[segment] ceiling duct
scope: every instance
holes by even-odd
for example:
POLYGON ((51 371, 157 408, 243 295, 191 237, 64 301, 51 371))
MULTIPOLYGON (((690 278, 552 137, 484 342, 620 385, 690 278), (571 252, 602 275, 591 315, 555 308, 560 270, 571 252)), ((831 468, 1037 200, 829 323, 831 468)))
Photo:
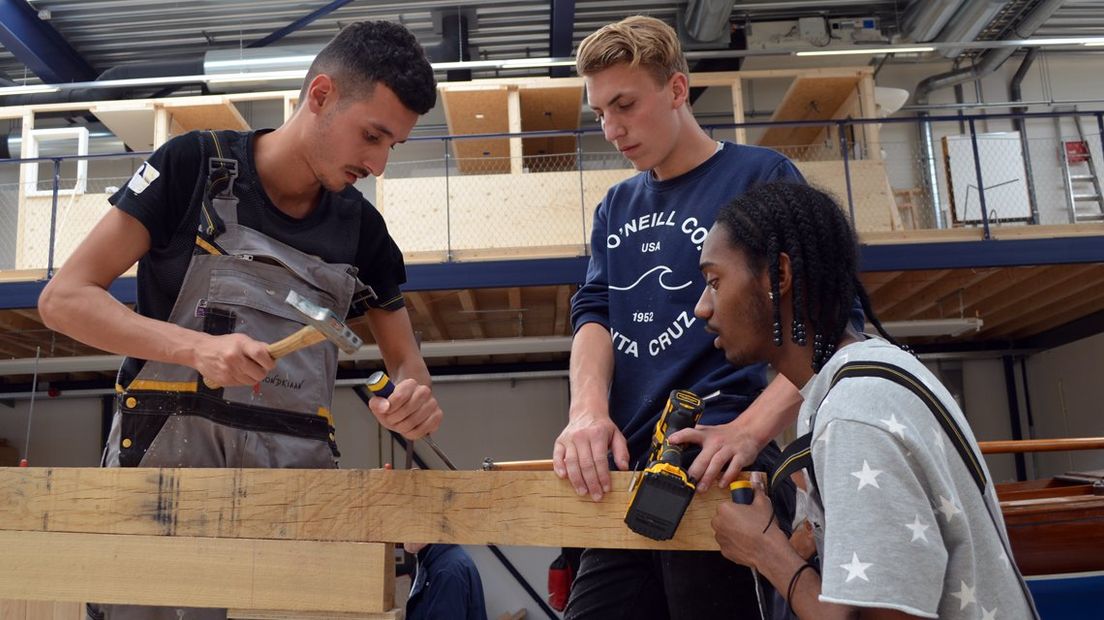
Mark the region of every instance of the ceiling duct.
MULTIPOLYGON (((87 88, 63 89, 57 92, 10 96, 3 99, 3 104, 9 106, 90 101, 131 98, 138 91, 149 92, 162 87, 108 86, 101 87, 91 86, 87 88)), ((192 59, 124 64, 113 67, 100 74, 95 81, 100 81, 198 75, 203 73, 203 59, 198 57, 192 59)))
POLYGON ((685 34, 694 40, 703 43, 717 41, 728 34, 729 22, 733 7, 731 0, 689 0, 683 22, 685 34))
POLYGON ((930 42, 939 34, 965 0, 914 0, 905 11, 902 20, 902 31, 911 41, 920 42, 930 42))
MULTIPOLYGON (((950 24, 940 34, 937 40, 943 42, 974 41, 977 36, 1011 0, 972 0, 965 3, 962 7, 954 16, 950 24)), ((964 48, 943 48, 939 53, 948 58, 957 58, 962 52, 964 48)))
MULTIPOLYGON (((930 93, 935 90, 981 79, 997 70, 1006 60, 1014 54, 1017 48, 1013 47, 991 48, 979 57, 975 63, 969 67, 931 76, 920 82, 916 88, 915 102, 920 105, 927 104, 930 93)), ((1014 28, 1009 38, 1015 40, 1027 39, 1060 8, 1065 0, 1044 0, 1014 28)), ((979 30, 986 25, 981 23, 979 30)))

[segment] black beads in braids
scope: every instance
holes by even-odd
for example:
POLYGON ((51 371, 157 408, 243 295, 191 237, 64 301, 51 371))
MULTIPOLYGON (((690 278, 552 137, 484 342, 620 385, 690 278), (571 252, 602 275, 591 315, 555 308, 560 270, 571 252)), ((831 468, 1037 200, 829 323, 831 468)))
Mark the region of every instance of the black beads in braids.
POLYGON ((781 345, 779 278, 779 253, 784 252, 789 256, 792 275, 793 318, 791 337, 795 343, 805 347, 809 330, 813 335, 813 369, 816 373, 832 355, 846 328, 857 291, 857 255, 855 235, 843 212, 833 198, 821 191, 805 185, 788 182, 775 182, 760 186, 722 208, 716 220, 727 229, 732 244, 744 250, 753 270, 758 273, 768 266, 773 296, 775 343, 781 345))

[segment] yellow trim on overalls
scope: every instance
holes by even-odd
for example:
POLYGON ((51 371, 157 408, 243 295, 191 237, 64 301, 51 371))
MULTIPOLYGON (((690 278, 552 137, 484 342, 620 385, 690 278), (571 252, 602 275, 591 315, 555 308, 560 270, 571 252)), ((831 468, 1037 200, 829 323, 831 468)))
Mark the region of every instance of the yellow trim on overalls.
POLYGON ((210 254, 217 255, 222 255, 223 253, 214 246, 205 240, 201 237, 197 235, 195 241, 196 245, 197 245, 210 254))
POLYGON ((335 427, 331 411, 325 407, 319 407, 318 411, 318 415, 326 419, 330 427, 333 428, 335 427))
POLYGON ((197 392, 196 382, 192 381, 188 382, 178 382, 162 381, 142 380, 136 379, 129 385, 128 390, 142 390, 172 392, 197 392))

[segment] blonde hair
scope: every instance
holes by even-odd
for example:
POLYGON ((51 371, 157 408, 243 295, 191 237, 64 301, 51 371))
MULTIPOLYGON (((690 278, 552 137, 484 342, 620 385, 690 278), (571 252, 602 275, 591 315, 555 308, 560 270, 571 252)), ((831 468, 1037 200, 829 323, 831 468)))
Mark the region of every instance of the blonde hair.
POLYGON ((688 74, 689 70, 676 33, 669 25, 655 18, 637 15, 602 27, 585 38, 579 46, 576 57, 576 72, 582 76, 592 75, 619 63, 628 63, 630 67, 642 66, 652 74, 659 84, 663 84, 677 72, 688 74))

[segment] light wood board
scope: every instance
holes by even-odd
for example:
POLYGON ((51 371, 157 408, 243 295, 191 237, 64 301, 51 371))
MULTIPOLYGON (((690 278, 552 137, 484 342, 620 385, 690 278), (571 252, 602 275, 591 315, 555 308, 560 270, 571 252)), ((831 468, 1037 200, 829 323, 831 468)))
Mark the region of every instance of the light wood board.
POLYGON ((578 497, 569 483, 548 472, 325 470, 89 468, 0 468, 0 530, 322 541, 377 542, 402 541, 541 546, 658 549, 717 549, 709 523, 721 501, 729 501, 726 494, 714 489, 696 498, 689 508, 673 541, 657 542, 631 532, 623 523, 631 473, 613 473, 613 490, 601 503, 578 497))
POLYGON ((0 597, 40 600, 208 607, 229 607, 313 611, 345 611, 382 612, 393 608, 391 557, 388 545, 276 540, 264 540, 0 531, 0 544, 7 564, 14 568, 0 580, 0 597))

